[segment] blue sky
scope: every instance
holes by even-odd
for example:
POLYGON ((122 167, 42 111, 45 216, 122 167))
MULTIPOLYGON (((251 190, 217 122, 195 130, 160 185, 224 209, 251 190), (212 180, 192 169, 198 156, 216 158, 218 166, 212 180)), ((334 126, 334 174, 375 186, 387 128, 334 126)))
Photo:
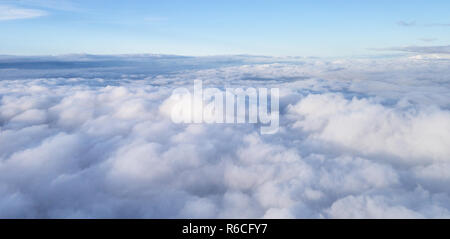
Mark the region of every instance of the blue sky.
POLYGON ((393 1, 329 0, 303 1, 181 1, 159 1, 137 0, 120 1, 102 0, 0 0, 0 54, 27 55, 37 55, 83 53, 101 54, 144 53, 154 53, 188 55, 246 54, 259 55, 290 56, 350 56, 388 53, 372 49, 397 48, 411 46, 443 46, 450 45, 450 2, 443 0, 426 1, 400 0, 393 1))

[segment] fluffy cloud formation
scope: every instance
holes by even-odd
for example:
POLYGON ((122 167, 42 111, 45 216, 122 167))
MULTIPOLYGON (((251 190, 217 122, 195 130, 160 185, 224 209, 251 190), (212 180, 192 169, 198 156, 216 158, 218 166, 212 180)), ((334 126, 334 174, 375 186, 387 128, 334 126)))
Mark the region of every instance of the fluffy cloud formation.
POLYGON ((335 60, 292 58, 262 58, 242 56, 233 57, 191 58, 164 56, 130 56, 105 58, 94 56, 68 56, 49 66, 44 59, 0 59, 0 218, 269 218, 433 218, 450 217, 450 161, 450 96, 449 61, 407 58, 335 60), (261 135, 257 126, 250 124, 173 124, 167 112, 167 102, 174 87, 193 87, 193 80, 202 80, 206 87, 278 87, 280 91, 280 131, 275 135, 261 135), (161 70, 144 67, 157 64, 161 70))

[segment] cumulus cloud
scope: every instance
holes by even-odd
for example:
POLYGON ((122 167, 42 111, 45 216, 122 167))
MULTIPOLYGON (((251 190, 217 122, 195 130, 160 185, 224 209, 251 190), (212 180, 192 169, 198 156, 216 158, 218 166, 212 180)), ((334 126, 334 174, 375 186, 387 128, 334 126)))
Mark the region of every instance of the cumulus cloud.
POLYGON ((317 140, 332 143, 358 151, 364 154, 383 154, 396 156, 400 159, 405 159, 408 164, 413 163, 415 159, 426 159, 445 162, 450 154, 450 149, 446 146, 450 144, 450 112, 434 108, 402 110, 396 110, 396 106, 388 108, 366 99, 360 99, 354 98, 350 100, 345 99, 339 94, 323 94, 319 95, 310 95, 289 109, 297 120, 293 126, 309 133, 310 141, 317 140))
POLYGON ((441 218, 450 218, 449 175, 450 115, 449 62, 435 59, 394 58, 384 59, 333 59, 261 58, 248 56, 192 58, 165 56, 66 56, 58 59, 0 59, 1 78, 0 83, 0 217, 5 218, 441 218), (170 118, 170 96, 173 89, 182 86, 192 90, 194 80, 203 80, 204 87, 215 87, 222 90, 226 87, 276 87, 280 89, 280 128, 277 134, 261 135, 256 124, 174 124, 170 118), (23 62, 40 62, 42 68, 31 67, 23 62), (156 65, 162 70, 142 67, 156 65), (47 61, 65 63, 48 65, 47 61))
POLYGON ((48 14, 44 11, 35 9, 21 8, 12 6, 4 5, 0 5, 0 21, 14 20, 21 19, 26 19, 39 17, 47 15, 48 14))

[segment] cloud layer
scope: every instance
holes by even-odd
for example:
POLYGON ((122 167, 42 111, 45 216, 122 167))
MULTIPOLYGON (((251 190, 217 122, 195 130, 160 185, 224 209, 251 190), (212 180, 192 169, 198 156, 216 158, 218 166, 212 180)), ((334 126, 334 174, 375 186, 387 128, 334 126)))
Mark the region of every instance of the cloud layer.
POLYGON ((290 58, 262 58, 245 56, 214 58, 182 58, 166 56, 133 56, 99 59, 95 56, 67 56, 62 59, 50 59, 64 64, 44 64, 49 59, 0 59, 0 176, 0 218, 283 218, 433 218, 450 217, 450 161, 450 96, 449 61, 443 60, 406 58, 337 60, 290 58), (171 122, 166 103, 173 89, 180 86, 193 87, 193 80, 200 79, 206 87, 280 87, 280 132, 273 135, 259 135, 259 127, 249 124, 175 124, 171 122), (40 67, 30 67, 26 62, 40 62, 40 67), (160 65, 159 72, 145 66, 160 65))

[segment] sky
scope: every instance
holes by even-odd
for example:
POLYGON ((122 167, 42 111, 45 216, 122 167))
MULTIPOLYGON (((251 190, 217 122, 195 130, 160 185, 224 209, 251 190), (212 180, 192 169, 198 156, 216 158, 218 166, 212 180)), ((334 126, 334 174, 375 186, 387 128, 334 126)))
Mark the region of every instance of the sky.
POLYGON ((79 53, 102 54, 137 54, 144 53, 190 55, 194 56, 243 54, 281 56, 351 56, 395 53, 387 50, 404 47, 429 46, 448 46, 450 41, 450 17, 448 13, 450 2, 445 0, 423 1, 386 1, 327 0, 309 1, 175 1, 171 0, 161 1, 132 0, 128 1, 88 0, 0 0, 0 54, 13 55, 50 55, 79 53))
POLYGON ((450 218, 450 84, 449 3, 445 1, 220 1, 66 1, 0 1, 0 218, 450 218), (203 89, 216 88, 222 92, 227 88, 279 89, 279 111, 270 110, 278 115, 278 131, 273 134, 261 134, 261 117, 258 124, 194 124, 173 122, 172 113, 179 108, 177 97, 189 110, 198 117, 216 110, 212 98, 194 99, 187 93, 172 98, 172 93, 181 87, 193 91, 195 79, 202 81, 203 89), (195 57, 145 54, 141 53, 191 55, 195 57), (273 57, 269 56, 319 56, 315 57, 273 57), (345 57, 341 56, 378 56, 374 57, 345 57))

